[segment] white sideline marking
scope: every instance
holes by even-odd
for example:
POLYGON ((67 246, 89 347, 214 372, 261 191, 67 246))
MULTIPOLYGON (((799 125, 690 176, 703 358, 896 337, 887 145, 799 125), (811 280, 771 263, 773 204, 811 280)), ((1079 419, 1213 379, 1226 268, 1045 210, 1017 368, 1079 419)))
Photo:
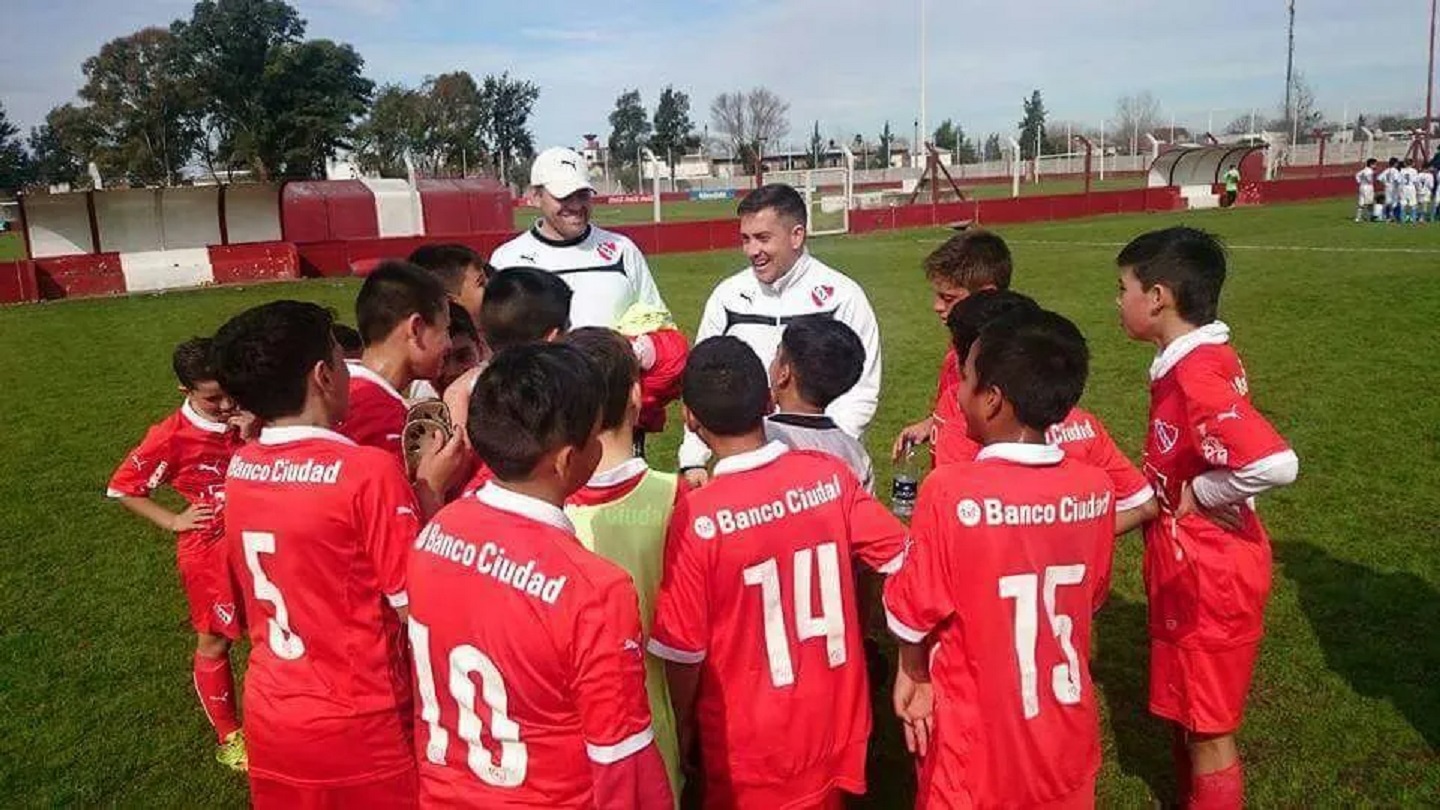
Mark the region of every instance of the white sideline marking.
MULTIPOLYGON (((1225 244, 1225 248, 1232 250, 1281 251, 1337 253, 1394 254, 1418 254, 1423 255, 1440 254, 1440 249, 1387 247, 1351 247, 1317 246, 1225 244)), ((1042 246, 1116 248, 1124 247, 1128 242, 1045 240, 1019 239, 1006 239, 1007 243, 1013 245, 1031 245, 1042 246)), ((916 242, 928 244, 945 242, 944 237, 933 239, 917 239, 916 242)))

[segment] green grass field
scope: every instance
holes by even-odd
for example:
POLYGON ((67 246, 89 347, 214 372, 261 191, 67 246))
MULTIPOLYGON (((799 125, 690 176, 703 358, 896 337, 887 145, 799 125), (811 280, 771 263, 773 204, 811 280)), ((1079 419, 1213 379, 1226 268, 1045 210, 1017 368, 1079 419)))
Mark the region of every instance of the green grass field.
POLYGON ((23 235, 18 231, 7 231, 0 234, 0 261, 6 261, 25 258, 26 254, 23 235))
MULTIPOLYGON (((1221 309, 1245 358, 1257 403, 1292 441, 1302 460, 1300 482, 1262 501, 1277 560, 1266 638, 1243 737, 1250 800, 1257 807, 1422 806, 1440 802, 1440 489, 1435 472, 1440 461, 1440 379, 1434 361, 1440 301, 1440 228, 1351 225, 1349 204, 1339 201, 1282 207, 1110 218, 1003 228, 1017 258, 1016 287, 1076 320, 1091 341, 1093 373, 1084 404, 1104 419, 1122 447, 1137 453, 1145 424, 1146 370, 1153 350, 1127 341, 1115 323, 1113 258, 1121 243, 1143 230, 1183 222, 1215 230, 1233 244, 1232 273, 1221 309)), ((245 782, 212 762, 212 740, 190 685, 191 637, 173 567, 173 543, 101 496, 111 469, 149 424, 178 404, 167 362, 176 341, 209 331, 242 308, 283 296, 319 300, 350 316, 354 282, 316 281, 0 309, 0 442, 0 805, 240 806, 245 782)), ((895 430, 925 413, 945 339, 931 312, 918 261, 947 233, 914 230, 815 241, 813 251, 866 285, 881 321, 885 353, 885 394, 868 442, 880 468, 895 430)), ((1101 806, 1140 807, 1172 794, 1168 738, 1145 714, 1145 614, 1138 538, 1120 543, 1113 595, 1099 616, 1094 666, 1105 709, 1101 806)), ((660 287, 688 331, 715 281, 744 265, 738 252, 653 257, 660 287)), ((883 694, 877 694, 870 807, 907 807, 910 772, 883 694)), ((652 462, 672 464, 674 432, 653 443, 652 462)))

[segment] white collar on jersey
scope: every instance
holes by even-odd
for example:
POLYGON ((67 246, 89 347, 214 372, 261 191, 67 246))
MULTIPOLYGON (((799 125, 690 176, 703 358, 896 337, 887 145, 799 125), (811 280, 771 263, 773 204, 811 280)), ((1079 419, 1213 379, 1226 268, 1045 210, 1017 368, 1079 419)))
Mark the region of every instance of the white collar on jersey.
POLYGON ((1027 466, 1047 466, 1058 464, 1064 457, 1064 450, 1057 446, 1038 444, 1002 442, 984 446, 975 457, 977 461, 992 459, 1008 461, 1027 466))
POLYGON ((358 377, 366 380, 378 386, 387 393, 403 404, 408 404, 404 396, 385 378, 367 367, 360 360, 347 360, 348 368, 352 377, 358 377))
POLYGON ((1152 382, 1163 377, 1186 356, 1200 346, 1211 345, 1222 345, 1228 343, 1230 330, 1226 324, 1217 320, 1200 327, 1179 337, 1157 355, 1150 368, 1150 378, 1152 382))
POLYGON ((611 487, 627 482, 644 473, 649 469, 645 459, 636 457, 623 462, 610 469, 593 474, 586 486, 598 488, 611 487))
POLYGON ((267 426, 262 428, 258 440, 260 444, 271 446, 307 440, 319 440, 332 441, 351 446, 357 446, 355 442, 345 436, 324 427, 307 425, 292 425, 290 426, 267 426))
POLYGON ((537 521, 574 535, 575 531, 573 524, 560 508, 530 496, 506 489, 493 481, 484 484, 475 496, 479 501, 493 508, 537 521))
POLYGON ((195 427, 203 431, 214 433, 224 433, 230 429, 229 423, 212 421, 197 411, 187 397, 180 408, 181 414, 195 427))
POLYGON ((714 467, 714 474, 718 476, 724 474, 742 472, 756 469, 772 462, 788 451, 787 446, 780 441, 772 441, 757 449, 719 460, 714 467))
MULTIPOLYGON (((767 284, 756 279, 758 285, 761 289, 780 296, 787 290, 795 286, 806 273, 814 260, 808 252, 808 250, 804 250, 790 269, 774 282, 767 284)), ((752 275, 755 270, 751 269, 752 275)))

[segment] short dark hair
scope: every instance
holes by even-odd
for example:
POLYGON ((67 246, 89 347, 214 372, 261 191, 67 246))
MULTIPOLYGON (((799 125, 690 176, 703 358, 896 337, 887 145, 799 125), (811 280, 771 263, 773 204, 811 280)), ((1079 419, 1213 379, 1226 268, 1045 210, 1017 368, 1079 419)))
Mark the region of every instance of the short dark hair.
POLYGON ((983 230, 966 230, 949 238, 926 257, 923 264, 927 279, 942 279, 971 292, 992 288, 1004 290, 1009 288, 1013 271, 1012 255, 1004 239, 994 232, 983 230))
POLYGON ((572 291, 561 278, 547 271, 531 268, 508 268, 497 273, 488 284, 481 308, 481 330, 494 350, 541 340, 552 330, 568 330, 572 291))
POLYGON ((641 372, 632 345, 620 333, 605 327, 583 327, 567 334, 564 342, 575 347, 593 363, 604 381, 606 394, 602 407, 601 426, 603 430, 612 430, 623 425, 630 400, 630 394, 641 372))
POLYGON ((956 303, 947 316, 947 326, 950 332, 952 345, 962 366, 972 345, 987 323, 1016 311, 1037 311, 1041 308, 1033 299, 1023 294, 1008 290, 981 290, 956 303))
POLYGON ((244 409, 267 421, 299 413, 305 406, 308 376, 317 362, 331 363, 334 357, 333 312, 316 304, 282 299, 241 312, 222 325, 213 339, 212 351, 218 383, 244 409))
POLYGON ((778 215, 785 217, 800 225, 808 225, 808 210, 803 197, 791 186, 781 183, 773 183, 763 185, 747 194, 737 206, 737 216, 744 216, 758 213, 767 208, 774 209, 778 215))
POLYGON ((1062 420, 1079 401, 1083 393, 1088 373, 1089 352, 1084 337, 1071 321, 1053 312, 1038 309, 1016 311, 988 323, 979 336, 975 362, 976 388, 996 387, 1011 405, 1019 421, 1026 426, 1041 431, 1062 420))
POLYGON ((484 269, 485 263, 477 251, 465 245, 457 243, 432 243, 419 246, 408 256, 408 261, 435 276, 450 295, 458 295, 461 289, 467 268, 473 267, 480 271, 483 277, 488 278, 484 269))
POLYGON ((473 319, 463 306, 452 301, 449 305, 449 322, 448 333, 451 338, 467 337, 478 343, 479 339, 479 333, 473 319))
POLYGON ((690 353, 684 371, 682 396, 684 404, 705 429, 721 437, 742 435, 760 427, 769 407, 769 390, 768 375, 759 358, 747 344, 732 336, 715 336, 700 342, 690 353))
POLYGON ((799 395, 808 404, 822 409, 852 388, 861 377, 866 356, 864 347, 859 337, 848 325, 834 319, 804 318, 790 323, 782 334, 781 349, 794 374, 799 395))
POLYGON ((212 339, 207 337, 194 337, 176 345, 172 355, 172 369, 181 386, 187 389, 193 389, 200 382, 216 380, 216 375, 212 355, 212 339))
POLYGON ((358 329, 366 346, 382 342, 402 323, 412 315, 417 314, 428 324, 434 325, 448 306, 448 298, 444 288, 437 279, 418 266, 401 260, 386 260, 367 276, 357 297, 356 310, 358 329))
POLYGON ((332 334, 344 353, 348 354, 362 351, 364 345, 358 330, 346 324, 337 322, 332 325, 332 334))
POLYGON ((1366 160, 1365 166, 1374 166, 1377 162, 1377 158, 1371 157, 1366 160))
POLYGON ((591 437, 606 389, 598 371, 581 351, 565 344, 530 344, 508 348, 495 355, 478 380, 470 401, 467 433, 477 454, 501 481, 524 480, 530 476, 544 454, 565 446, 581 446, 591 437))
POLYGON ((1226 274, 1226 250, 1217 237, 1204 231, 1184 226, 1175 226, 1142 234, 1134 239, 1121 250, 1116 259, 1118 267, 1129 268, 1147 291, 1157 285, 1168 287, 1175 299, 1179 314, 1187 322, 1198 326, 1213 322, 1217 317, 1220 296, 1226 274))

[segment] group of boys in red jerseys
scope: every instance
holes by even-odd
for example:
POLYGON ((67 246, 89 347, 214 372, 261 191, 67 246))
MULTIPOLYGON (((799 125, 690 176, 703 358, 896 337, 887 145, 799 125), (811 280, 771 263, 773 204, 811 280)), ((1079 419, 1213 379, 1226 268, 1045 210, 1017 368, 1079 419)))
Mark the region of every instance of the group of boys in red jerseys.
MULTIPOLYGON (((854 563, 883 576, 885 618, 900 647, 892 700, 919 768, 918 807, 1093 806, 1101 752, 1098 713, 1089 666, 1092 617, 1107 595, 1115 537, 1143 524, 1150 617, 1150 711, 1173 724, 1181 803, 1193 808, 1239 807, 1244 791, 1235 739, 1255 662, 1270 579, 1270 548, 1252 498, 1296 477, 1296 456, 1250 402, 1247 379, 1216 312, 1226 269, 1224 249, 1206 233, 1177 227, 1141 235, 1118 254, 1120 323, 1132 338, 1157 345, 1142 473, 1123 456, 1096 416, 1078 408, 1091 364, 1085 339, 1069 320, 1010 290, 1011 255, 999 236, 979 230, 956 235, 927 259, 926 270, 951 337, 932 416, 903 430, 895 446, 931 441, 937 458, 906 528, 869 493, 845 458, 766 436, 775 382, 750 347, 730 336, 695 345, 678 380, 684 422, 715 454, 712 480, 696 490, 666 490, 653 581, 601 549, 600 527, 653 520, 655 509, 623 506, 648 469, 623 448, 642 406, 640 364, 598 329, 567 341, 569 288, 544 270, 508 270, 482 276, 483 301, 414 264, 386 262, 366 279, 356 302, 362 356, 347 363, 329 310, 295 300, 247 309, 175 355, 186 403, 152 430, 112 478, 110 495, 179 537, 179 567, 198 636, 193 678, 228 765, 248 771, 253 804, 266 807, 409 806, 672 808, 685 793, 708 807, 832 808, 863 792, 871 716, 854 563), (451 436, 437 435, 408 475, 399 446, 412 384, 439 380, 457 423, 451 436), (244 626, 251 641, 242 736, 227 650, 244 626), (448 364, 455 334, 472 335, 483 370, 448 364), (576 526, 575 505, 620 504, 611 521, 576 526), (647 691, 646 654, 664 662, 662 708, 647 691), (175 515, 148 498, 167 482, 191 503, 175 515)), ((786 387, 817 390, 790 377, 818 364, 791 357, 786 387)), ((824 329, 786 350, 825 341, 824 329)))

